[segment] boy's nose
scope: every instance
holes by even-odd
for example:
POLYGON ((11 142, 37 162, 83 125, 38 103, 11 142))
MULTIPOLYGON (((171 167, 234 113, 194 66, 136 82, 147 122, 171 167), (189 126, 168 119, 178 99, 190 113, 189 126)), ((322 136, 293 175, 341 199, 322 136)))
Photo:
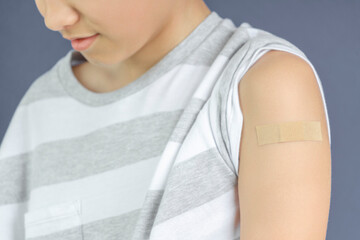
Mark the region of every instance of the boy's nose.
POLYGON ((44 22, 47 28, 54 31, 60 31, 74 24, 78 21, 79 17, 79 15, 77 11, 71 7, 72 6, 67 5, 61 1, 48 1, 47 7, 46 9, 46 13, 44 16, 44 22))

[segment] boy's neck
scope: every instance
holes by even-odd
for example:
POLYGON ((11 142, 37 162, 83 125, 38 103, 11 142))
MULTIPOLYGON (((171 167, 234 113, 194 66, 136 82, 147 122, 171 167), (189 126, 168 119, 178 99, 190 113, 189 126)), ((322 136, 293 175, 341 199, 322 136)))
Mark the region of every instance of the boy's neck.
POLYGON ((87 61, 79 65, 72 67, 75 76, 82 85, 91 91, 100 93, 113 91, 122 87, 135 80, 148 70, 165 56, 170 51, 190 34, 212 11, 207 7, 203 1, 188 1, 198 5, 184 6, 184 10, 177 11, 182 14, 174 14, 172 18, 160 33, 154 38, 143 46, 140 50, 124 61, 112 67, 106 67, 106 68, 95 65, 87 61))

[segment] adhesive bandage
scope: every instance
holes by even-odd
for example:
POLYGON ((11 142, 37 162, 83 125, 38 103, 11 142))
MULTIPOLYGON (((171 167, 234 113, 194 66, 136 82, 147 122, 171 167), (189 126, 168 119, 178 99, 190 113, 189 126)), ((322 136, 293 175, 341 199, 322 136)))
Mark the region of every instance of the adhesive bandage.
POLYGON ((292 122, 286 122, 273 124, 261 125, 256 126, 256 130, 258 145, 263 145, 267 144, 283 142, 300 141, 322 141, 322 137, 321 130, 320 121, 294 121, 292 122))

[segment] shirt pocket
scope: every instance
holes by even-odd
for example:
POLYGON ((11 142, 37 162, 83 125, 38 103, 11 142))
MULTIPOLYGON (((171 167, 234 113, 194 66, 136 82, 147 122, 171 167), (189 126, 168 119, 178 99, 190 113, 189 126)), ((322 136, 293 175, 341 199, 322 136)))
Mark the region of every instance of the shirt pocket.
POLYGON ((83 240, 82 224, 81 217, 81 200, 73 200, 52 205, 42 208, 31 210, 24 214, 25 231, 25 235, 26 239, 45 236, 50 237, 49 239, 64 239, 83 240))

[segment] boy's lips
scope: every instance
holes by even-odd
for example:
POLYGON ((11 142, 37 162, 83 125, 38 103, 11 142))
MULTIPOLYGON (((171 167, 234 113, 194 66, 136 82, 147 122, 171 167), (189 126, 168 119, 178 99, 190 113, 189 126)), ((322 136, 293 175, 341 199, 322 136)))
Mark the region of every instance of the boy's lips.
POLYGON ((76 38, 72 40, 71 39, 71 44, 74 49, 78 51, 82 51, 88 49, 96 39, 99 34, 96 34, 89 37, 81 38, 76 38))
POLYGON ((80 39, 87 38, 91 37, 95 35, 98 35, 98 33, 95 34, 86 36, 78 37, 70 37, 72 38, 68 37, 63 37, 66 39, 71 41, 76 39, 80 39))

